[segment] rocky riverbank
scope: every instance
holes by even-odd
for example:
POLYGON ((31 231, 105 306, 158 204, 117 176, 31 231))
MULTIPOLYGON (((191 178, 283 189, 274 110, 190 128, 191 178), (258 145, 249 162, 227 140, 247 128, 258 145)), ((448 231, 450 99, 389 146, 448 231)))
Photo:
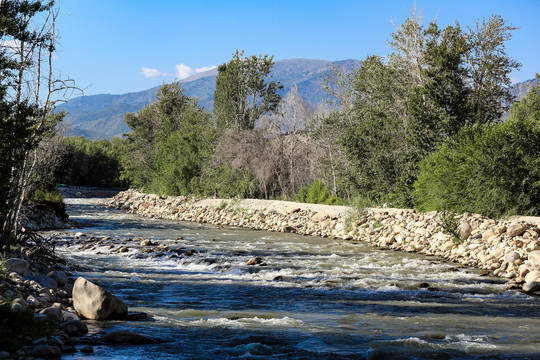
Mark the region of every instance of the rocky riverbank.
POLYGON ((82 277, 75 278, 72 271, 82 270, 67 263, 50 252, 46 254, 36 254, 36 248, 44 249, 43 244, 33 247, 24 247, 7 255, 7 260, 0 259, 0 359, 57 359, 63 354, 79 352, 86 354, 93 353, 93 346, 112 344, 134 344, 157 343, 156 340, 128 331, 116 331, 105 333, 88 334, 89 330, 85 319, 96 320, 121 319, 126 320, 139 320, 146 319, 147 315, 143 313, 128 313, 127 305, 106 290, 82 277))
POLYGON ((455 216, 434 212, 421 214, 412 210, 392 209, 367 209, 361 213, 355 213, 351 208, 277 201, 251 200, 227 200, 213 199, 197 200, 184 197, 165 197, 128 190, 120 193, 109 201, 110 206, 149 217, 265 230, 286 232, 348 240, 362 241, 379 248, 422 253, 421 254, 438 256, 465 266, 476 267, 494 275, 508 279, 509 288, 522 288, 525 293, 540 295, 540 231, 535 218, 503 220, 490 219, 480 215, 467 213, 455 216))

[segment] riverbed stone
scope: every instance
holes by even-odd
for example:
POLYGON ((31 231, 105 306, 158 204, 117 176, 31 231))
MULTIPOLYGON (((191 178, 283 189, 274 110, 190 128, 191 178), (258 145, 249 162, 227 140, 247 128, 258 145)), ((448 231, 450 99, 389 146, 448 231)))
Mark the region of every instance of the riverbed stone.
POLYGON ((460 238, 464 240, 469 238, 471 235, 472 231, 472 227, 469 223, 465 222, 462 222, 460 225, 458 230, 460 238))
POLYGON ((524 284, 523 285, 522 290, 526 293, 530 293, 538 291, 540 291, 540 282, 534 281, 532 282, 528 282, 524 284))
POLYGON ((35 358, 52 359, 59 359, 61 356, 61 349, 57 346, 43 345, 39 345, 30 351, 29 355, 35 358))
POLYGON ((65 272, 63 271, 56 270, 48 273, 47 276, 51 278, 57 282, 58 286, 63 287, 61 286, 65 286, 68 282, 68 278, 65 272))
POLYGON ((18 258, 10 258, 5 261, 4 265, 7 270, 15 272, 21 275, 24 275, 25 273, 29 268, 29 264, 26 260, 18 258))
POLYGON ((61 308, 57 307, 49 307, 44 309, 39 312, 41 314, 45 314, 50 320, 54 322, 59 323, 61 322, 63 318, 63 314, 61 308))
POLYGON ((526 232, 528 228, 529 227, 525 224, 519 223, 512 223, 507 229, 507 234, 512 237, 519 236, 526 232))
POLYGON ((56 281, 53 279, 45 275, 30 275, 25 277, 26 280, 30 280, 36 282, 40 286, 43 288, 57 289, 58 285, 56 281))
POLYGON ((110 343, 118 343, 139 344, 155 344, 159 343, 158 341, 149 337, 129 331, 123 330, 118 331, 114 331, 110 333, 106 334, 102 337, 103 341, 110 343))
POLYGON ((73 290, 73 305, 76 311, 83 317, 87 319, 96 320, 114 319, 125 318, 128 310, 127 305, 108 291, 97 285, 81 277, 79 277, 75 282, 73 290))
POLYGON ((540 281, 540 270, 536 270, 529 272, 525 277, 525 282, 527 283, 536 281, 540 281))
POLYGON ((262 263, 263 262, 261 257, 256 257, 249 259, 246 263, 246 265, 251 266, 258 265, 262 263))
POLYGON ((534 267, 539 268, 540 268, 540 250, 533 250, 535 251, 531 251, 528 255, 528 259, 529 261, 534 267))

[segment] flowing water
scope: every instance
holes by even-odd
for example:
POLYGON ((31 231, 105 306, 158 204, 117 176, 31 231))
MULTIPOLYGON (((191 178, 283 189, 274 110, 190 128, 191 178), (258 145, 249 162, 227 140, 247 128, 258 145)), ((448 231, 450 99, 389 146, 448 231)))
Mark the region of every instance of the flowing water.
POLYGON ((111 236, 115 243, 128 245, 129 252, 114 255, 105 247, 77 251, 75 247, 60 247, 58 251, 66 257, 94 270, 80 274, 92 281, 97 281, 127 303, 131 311, 147 312, 152 318, 134 322, 110 321, 93 324, 91 331, 131 330, 161 340, 161 344, 133 346, 96 346, 92 355, 73 354, 65 357, 72 359, 233 359, 475 359, 540 358, 540 299, 505 289, 504 280, 483 276, 475 269, 451 269, 456 266, 437 258, 401 252, 385 251, 354 242, 296 235, 144 218, 105 207, 94 201, 69 199, 68 210, 73 220, 92 222, 89 227, 68 232, 84 231, 89 236, 111 236), (193 256, 173 256, 142 252, 136 237, 151 239, 159 244, 197 250, 193 256), (257 256, 262 258, 265 266, 247 266, 246 261, 257 256))

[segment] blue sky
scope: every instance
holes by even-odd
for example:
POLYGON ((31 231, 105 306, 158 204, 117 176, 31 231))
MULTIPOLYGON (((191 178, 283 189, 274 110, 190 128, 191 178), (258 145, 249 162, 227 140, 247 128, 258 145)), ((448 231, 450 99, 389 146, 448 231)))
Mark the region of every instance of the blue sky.
MULTIPOLYGON (((386 55, 389 51, 387 41, 393 29, 392 21, 400 25, 415 1, 366 1, 272 0, 232 1, 220 0, 197 1, 149 0, 61 0, 60 9, 62 14, 57 22, 61 47, 56 59, 56 69, 75 80, 78 87, 83 88, 86 95, 106 93, 117 94, 144 90, 228 61, 235 49, 245 50, 246 54, 274 54, 276 60, 303 58, 334 60, 353 59, 363 60, 368 54, 386 55)), ((417 8, 422 8, 425 23, 435 19, 439 25, 453 24, 457 18, 462 26, 473 26, 475 20, 496 13, 520 29, 513 33, 513 38, 507 45, 507 52, 523 65, 521 70, 512 74, 512 81, 517 82, 533 78, 535 73, 540 71, 540 0, 504 0, 431 1, 416 1, 417 8)))

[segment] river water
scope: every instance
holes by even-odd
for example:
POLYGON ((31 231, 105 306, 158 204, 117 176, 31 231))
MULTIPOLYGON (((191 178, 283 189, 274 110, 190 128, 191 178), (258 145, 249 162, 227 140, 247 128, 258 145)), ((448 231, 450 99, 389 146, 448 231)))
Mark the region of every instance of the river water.
POLYGON ((94 270, 78 274, 105 287, 128 304, 130 310, 149 313, 150 319, 132 322, 120 321, 100 322, 90 326, 92 333, 128 329, 160 340, 161 344, 133 346, 96 346, 92 355, 75 354, 64 357, 68 359, 395 359, 534 359, 540 358, 540 299, 505 289, 504 280, 483 276, 475 269, 453 269, 456 265, 437 258, 402 252, 384 251, 355 242, 262 231, 150 219, 108 208, 91 199, 81 200, 67 199, 69 216, 74 220, 91 223, 87 228, 70 230, 64 237, 69 239, 77 230, 98 238, 110 236, 115 246, 123 244, 129 248, 125 253, 112 253, 104 246, 83 250, 62 246, 57 249, 64 257, 94 270), (135 238, 151 239, 170 248, 195 249, 194 256, 144 253, 135 238), (254 257, 261 257, 265 266, 247 266, 245 262, 254 257))

